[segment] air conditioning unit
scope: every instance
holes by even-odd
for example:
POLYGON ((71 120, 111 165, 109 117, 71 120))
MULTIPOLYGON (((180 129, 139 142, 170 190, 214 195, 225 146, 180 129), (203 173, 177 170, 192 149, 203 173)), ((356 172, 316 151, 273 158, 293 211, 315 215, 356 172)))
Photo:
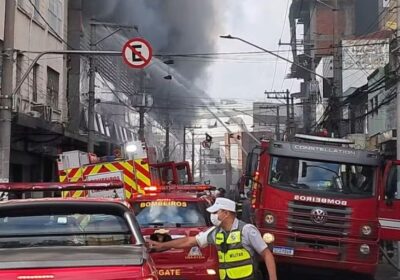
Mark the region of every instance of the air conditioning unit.
POLYGON ((28 114, 27 115, 31 116, 35 118, 39 118, 40 117, 40 113, 36 111, 30 111, 26 113, 28 114))
POLYGON ((39 113, 39 117, 47 121, 52 121, 52 107, 47 105, 42 104, 38 104, 36 105, 32 105, 31 108, 32 111, 35 111, 39 113))
POLYGON ((51 121, 54 122, 59 123, 63 122, 61 120, 62 118, 61 113, 62 112, 58 111, 53 110, 52 112, 51 121))

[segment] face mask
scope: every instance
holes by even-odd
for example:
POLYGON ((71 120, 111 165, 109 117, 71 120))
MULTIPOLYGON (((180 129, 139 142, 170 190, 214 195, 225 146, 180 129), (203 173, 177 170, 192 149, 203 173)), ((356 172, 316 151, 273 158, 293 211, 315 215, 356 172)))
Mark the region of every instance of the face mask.
POLYGON ((212 224, 218 227, 221 225, 222 221, 221 222, 218 218, 218 214, 216 213, 212 213, 214 214, 210 214, 210 219, 212 224))

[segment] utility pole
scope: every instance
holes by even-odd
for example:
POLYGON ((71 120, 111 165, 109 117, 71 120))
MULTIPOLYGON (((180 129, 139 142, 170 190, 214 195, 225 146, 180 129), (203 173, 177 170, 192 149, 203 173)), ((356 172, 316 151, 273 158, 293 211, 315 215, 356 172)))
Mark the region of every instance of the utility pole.
POLYGON ((289 135, 289 140, 291 140, 296 133, 295 117, 294 108, 294 98, 295 97, 291 96, 291 124, 290 124, 291 126, 290 131, 291 133, 289 135))
POLYGON ((276 106, 276 120, 277 118, 276 123, 277 121, 276 130, 276 134, 277 140, 281 140, 280 133, 280 107, 278 106, 276 106))
MULTIPOLYGON (((288 136, 288 138, 290 138, 295 135, 294 134, 294 128, 293 130, 294 124, 294 117, 293 119, 290 113, 290 92, 288 89, 285 91, 264 91, 264 94, 266 94, 268 99, 283 100, 287 101, 286 102, 286 132, 288 136)), ((280 135, 278 132, 277 136, 280 135)), ((279 112, 276 113, 279 114, 279 112)))
POLYGON ((341 38, 341 34, 339 26, 339 7, 338 0, 335 0, 335 8, 332 7, 332 12, 334 13, 333 36, 333 90, 332 88, 333 93, 331 97, 331 115, 329 116, 331 125, 330 130, 336 137, 340 137, 341 133, 342 119, 343 115, 339 100, 342 95, 342 59, 341 38))
POLYGON ((145 117, 145 107, 141 106, 139 108, 139 129, 138 133, 139 135, 139 139, 141 142, 145 142, 145 135, 144 130, 145 124, 144 119, 145 121, 144 115, 145 117))
MULTIPOLYGON (((195 172, 194 170, 195 156, 195 140, 194 136, 195 136, 194 130, 192 130, 192 158, 191 156, 192 164, 192 177, 194 180, 194 176, 195 172)), ((202 177, 201 170, 201 163, 200 166, 200 182, 201 180, 201 175, 202 177)), ((200 147, 200 163, 202 159, 201 158, 201 144, 200 147)), ((184 147, 185 149, 185 144, 184 147)))
MULTIPOLYGON (((183 161, 186 161, 186 126, 184 126, 183 133, 183 161)), ((192 164, 192 168, 193 170, 193 166, 192 164)), ((193 147, 192 148, 193 150, 193 147)))
MULTIPOLYGON (((199 129, 202 127, 200 126, 184 126, 183 131, 183 161, 186 161, 186 130, 189 129, 199 129)), ((193 165, 194 161, 194 151, 193 146, 192 148, 192 166, 195 166, 193 165)), ((192 146, 193 144, 194 146, 194 131, 192 131, 192 146)))
MULTIPOLYGON (((87 150, 90 154, 94 152, 94 117, 95 95, 95 64, 94 57, 92 54, 89 58, 89 78, 88 101, 88 141, 87 150)), ((90 25, 90 50, 93 51, 95 44, 95 26, 92 22, 90 25)))
MULTIPOLYGON (((259 109, 274 110, 276 110, 276 116, 275 123, 276 121, 275 128, 276 139, 280 139, 280 118, 279 105, 273 105, 269 106, 260 106, 259 109)), ((268 122, 268 119, 267 120, 268 122)))
POLYGON ((232 172, 231 153, 231 133, 227 133, 227 139, 225 142, 226 144, 225 149, 225 153, 226 171, 226 189, 227 191, 231 189, 230 188, 232 183, 232 172))
MULTIPOLYGON (((94 136, 95 108, 94 110, 95 104, 95 77, 96 73, 95 62, 95 58, 93 54, 89 58, 89 75, 88 98, 88 141, 87 150, 90 154, 94 152, 94 136)), ((94 51, 95 46, 106 39, 110 37, 119 31, 124 28, 132 28, 132 26, 121 25, 112 23, 102 22, 98 22, 93 19, 90 22, 90 51, 94 51), (117 29, 98 41, 96 41, 96 25, 105 25, 110 26, 117 27, 117 29)))
POLYGON ((2 84, 0 96, 0 182, 9 182, 10 157, 11 153, 11 136, 12 114, 13 71, 14 41, 15 14, 16 8, 16 0, 6 0, 5 7, 4 39, 4 51, 3 55, 2 78, 1 77, 2 84))
POLYGON ((142 70, 140 77, 140 88, 142 93, 141 93, 137 95, 138 99, 138 100, 135 101, 136 105, 134 106, 138 108, 139 118, 139 129, 138 133, 139 139, 140 141, 145 142, 145 112, 146 114, 148 108, 150 108, 153 104, 153 99, 151 95, 146 93, 145 77, 144 76, 145 74, 142 70))
MULTIPOLYGON (((396 142, 396 159, 400 161, 400 79, 398 79, 397 84, 397 117, 397 122, 396 129, 397 133, 396 142)), ((400 267, 400 242, 397 242, 397 267, 400 267)), ((397 49, 399 45, 400 47, 400 30, 398 27, 397 29, 397 33, 396 37, 397 43, 397 49)), ((400 13, 399 8, 397 8, 396 13, 397 11, 397 25, 399 28, 400 24, 400 13)), ((398 67, 400 63, 399 55, 397 55, 396 60, 396 69, 400 69, 398 67)), ((397 175, 397 180, 399 183, 400 179, 400 173, 398 168, 397 175)), ((400 0, 397 0, 397 7, 399 7, 400 7, 400 0)), ((397 78, 399 78, 399 70, 397 70, 397 78)), ((397 200, 399 197, 399 190, 397 193, 397 200)), ((400 273, 398 273, 398 276, 400 276, 400 273)))
POLYGON ((170 128, 169 113, 168 116, 166 125, 165 134, 166 132, 165 139, 164 157, 164 161, 167 162, 169 161, 169 157, 170 151, 169 153, 169 148, 170 142, 169 144, 170 136, 170 128))
POLYGON ((199 154, 200 152, 199 157, 199 180, 201 183, 202 179, 202 163, 203 159, 202 154, 202 145, 199 145, 199 154))

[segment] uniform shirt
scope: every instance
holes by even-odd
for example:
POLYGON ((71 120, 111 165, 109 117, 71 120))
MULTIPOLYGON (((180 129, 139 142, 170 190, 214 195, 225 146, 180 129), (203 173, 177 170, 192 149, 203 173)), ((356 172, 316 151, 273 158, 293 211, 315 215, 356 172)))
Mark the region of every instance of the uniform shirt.
MULTIPOLYGON (((268 247, 264 240, 263 240, 259 231, 254 225, 250 224, 246 224, 243 228, 242 233, 242 243, 243 247, 249 251, 252 256, 254 256, 256 251, 260 255, 268 247)), ((207 230, 196 235, 197 245, 202 248, 206 246, 211 244, 215 245, 216 235, 219 230, 218 227, 213 226, 207 230)), ((238 229, 239 221, 236 217, 232 226, 231 231, 238 229)), ((231 233, 228 230, 227 234, 231 233)))

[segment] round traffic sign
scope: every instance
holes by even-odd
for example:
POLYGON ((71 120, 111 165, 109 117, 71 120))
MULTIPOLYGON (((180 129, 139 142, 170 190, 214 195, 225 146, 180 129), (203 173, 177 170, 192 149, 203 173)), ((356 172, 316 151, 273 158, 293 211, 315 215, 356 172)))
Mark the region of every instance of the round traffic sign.
POLYGON ((122 52, 123 59, 126 64, 133 68, 143 68, 149 64, 151 60, 152 56, 152 50, 151 46, 149 42, 142 38, 134 38, 125 43, 123 47, 122 52))

